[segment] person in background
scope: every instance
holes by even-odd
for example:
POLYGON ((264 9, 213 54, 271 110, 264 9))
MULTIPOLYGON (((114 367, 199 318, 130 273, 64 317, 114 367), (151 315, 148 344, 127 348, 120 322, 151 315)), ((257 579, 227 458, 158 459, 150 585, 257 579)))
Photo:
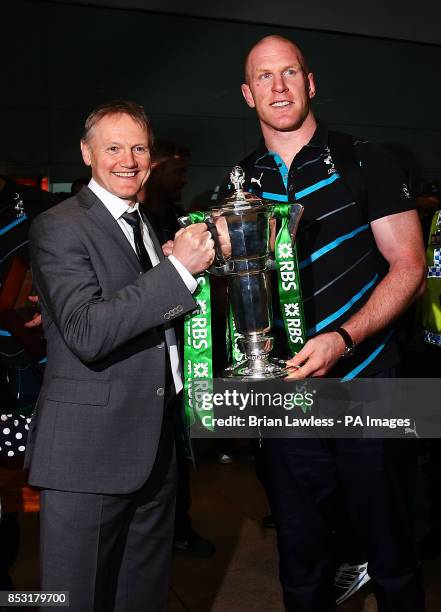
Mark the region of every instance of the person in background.
POLYGON ((190 158, 190 151, 185 147, 166 140, 158 140, 153 144, 152 157, 152 170, 149 178, 139 195, 140 199, 162 245, 174 239, 174 235, 181 228, 177 219, 185 214, 185 210, 181 207, 182 191, 188 181, 188 169, 190 158))
MULTIPOLYGON (((14 335, 0 325, 0 395, 1 399, 0 418, 0 471, 6 475, 8 469, 20 468, 23 462, 30 417, 37 399, 43 377, 44 361, 38 363, 14 335)), ((31 221, 39 214, 51 207, 57 202, 56 197, 45 191, 18 183, 8 176, 0 176, 0 282, 2 286, 14 256, 29 264, 28 243, 28 234, 31 221)), ((8 512, 2 511, 0 519, 0 590, 11 590, 13 586, 9 571, 14 562, 18 552, 20 530, 17 512, 8 512)), ((39 316, 36 311, 34 323, 38 324, 39 316)), ((0 505, 2 495, 0 486, 0 505)))
POLYGON ((71 195, 76 195, 83 187, 88 185, 90 178, 82 177, 81 177, 74 180, 71 185, 71 195))
MULTIPOLYGON (((188 166, 190 158, 190 150, 171 141, 156 139, 152 151, 152 170, 149 178, 138 196, 142 206, 161 244, 170 243, 179 229, 178 217, 184 215, 186 211, 178 205, 182 198, 182 191, 187 183, 188 166)), ((202 536, 194 529, 190 515, 191 495, 190 467, 193 455, 191 444, 184 421, 182 401, 182 393, 175 398, 175 440, 177 452, 177 485, 176 508, 174 527, 174 551, 196 557, 208 558, 214 555, 216 551, 214 544, 202 536)), ((182 326, 176 330, 178 342, 182 348, 182 326)))
MULTIPOLYGON (((438 208, 432 217, 427 234, 427 248, 426 252, 427 274, 427 287, 421 302, 419 312, 421 318, 419 330, 423 334, 424 349, 420 357, 420 375, 429 378, 440 378, 441 370, 441 215, 438 198, 438 208)), ((441 440, 437 438, 432 438, 427 440, 428 449, 426 462, 424 468, 428 478, 428 497, 430 512, 430 530, 419 543, 420 553, 423 559, 432 559, 441 556, 441 440)))
POLYGON ((432 180, 420 194, 416 196, 416 206, 422 227, 424 244, 428 245, 430 229, 435 211, 439 210, 441 206, 441 187, 440 183, 432 180))
MULTIPOLYGON (((188 168, 190 160, 190 152, 188 148, 170 141, 158 139, 154 145, 152 161, 152 173, 140 196, 150 220, 162 244, 172 240, 175 233, 179 228, 178 218, 187 213, 180 203, 182 199, 182 191, 188 182, 188 168)), ((219 372, 224 365, 225 355, 225 344, 224 313, 222 307, 225 290, 224 278, 211 278, 211 287, 213 295, 212 301, 213 305, 212 322, 215 346, 214 355, 214 371, 219 372)), ((232 440, 227 438, 214 440, 219 463, 227 465, 233 462, 234 445, 232 440)))

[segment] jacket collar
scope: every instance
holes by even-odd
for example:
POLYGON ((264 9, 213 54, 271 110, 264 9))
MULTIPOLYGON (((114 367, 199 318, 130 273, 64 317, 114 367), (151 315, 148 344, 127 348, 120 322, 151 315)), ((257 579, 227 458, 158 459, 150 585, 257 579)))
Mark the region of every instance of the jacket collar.
POLYGON ((317 121, 317 126, 315 131, 310 141, 306 146, 312 147, 325 148, 328 144, 328 134, 329 130, 328 125, 321 121, 317 121))
MULTIPOLYGON (((138 268, 140 267, 139 261, 133 249, 121 230, 116 219, 108 209, 92 190, 85 186, 78 192, 77 196, 81 207, 89 209, 91 215, 113 238, 123 250, 130 261, 130 263, 138 268)), ((147 227, 157 255, 160 261, 164 259, 162 248, 157 238, 153 228, 147 217, 140 206, 139 211, 143 220, 147 227)))
POLYGON ((136 254, 126 237, 124 235, 118 223, 107 208, 101 201, 88 187, 84 186, 77 194, 79 204, 97 225, 104 230, 124 254, 126 259, 130 266, 138 272, 140 271, 140 264, 136 254))
MULTIPOLYGON (((309 147, 324 148, 328 145, 328 137, 329 129, 326 123, 318 120, 316 129, 311 139, 305 146, 309 147)), ((266 146, 263 136, 259 142, 256 152, 255 163, 259 163, 261 161, 267 156, 272 157, 269 152, 266 146)))

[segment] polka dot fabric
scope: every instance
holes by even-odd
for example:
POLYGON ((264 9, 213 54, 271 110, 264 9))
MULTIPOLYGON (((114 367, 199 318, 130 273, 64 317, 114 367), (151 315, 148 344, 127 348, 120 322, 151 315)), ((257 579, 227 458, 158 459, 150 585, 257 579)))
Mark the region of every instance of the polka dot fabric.
POLYGON ((20 415, 6 414, 0 414, 0 456, 3 458, 20 456, 24 454, 27 437, 31 420, 31 418, 20 415))

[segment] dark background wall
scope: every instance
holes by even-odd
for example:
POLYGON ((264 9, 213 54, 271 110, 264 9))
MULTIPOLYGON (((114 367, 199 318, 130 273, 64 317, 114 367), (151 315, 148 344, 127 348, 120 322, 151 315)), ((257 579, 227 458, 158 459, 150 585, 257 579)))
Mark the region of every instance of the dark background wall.
MULTIPOLYGON (((441 44, 441 34, 439 23, 441 8, 439 0, 373 0, 365 1, 343 0, 279 0, 272 2, 265 0, 223 0, 219 2, 207 2, 207 0, 172 0, 63 0, 69 4, 76 4, 139 9, 172 14, 240 21, 247 23, 270 24, 280 26, 351 33, 441 44)), ((48 0, 59 3, 61 0, 48 0)))
POLYGON ((237 160, 255 147, 259 131, 253 112, 242 101, 239 87, 242 80, 242 60, 249 46, 263 35, 277 33, 293 38, 304 48, 317 80, 316 114, 336 128, 388 144, 395 152, 404 168, 415 177, 441 179, 440 135, 441 49, 439 45, 220 19, 153 13, 141 10, 50 2, 14 2, 2 10, 2 34, 0 42, 2 62, 0 109, 0 172, 49 174, 52 182, 63 183, 85 174, 80 157, 78 144, 85 116, 98 103, 117 97, 131 98, 143 104, 151 118, 157 137, 170 138, 188 146, 192 152, 190 183, 186 193, 186 201, 215 185, 237 160))

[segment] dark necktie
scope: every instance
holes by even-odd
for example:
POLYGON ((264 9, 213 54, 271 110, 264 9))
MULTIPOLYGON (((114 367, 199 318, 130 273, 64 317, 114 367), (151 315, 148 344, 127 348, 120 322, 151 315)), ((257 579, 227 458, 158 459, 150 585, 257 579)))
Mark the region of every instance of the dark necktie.
POLYGON ((141 220, 138 210, 133 212, 127 212, 122 215, 122 218, 132 227, 135 245, 136 253, 144 273, 152 268, 151 260, 146 249, 142 236, 141 224, 141 220))
MULTIPOLYGON (((141 219, 138 211, 127 212, 122 215, 122 218, 132 227, 133 231, 136 253, 140 262, 143 272, 145 272, 152 268, 152 263, 144 244, 142 236, 141 219)), ((175 397, 175 388, 172 374, 169 351, 167 346, 166 351, 166 374, 165 379, 166 401, 169 405, 171 398, 175 397)))

